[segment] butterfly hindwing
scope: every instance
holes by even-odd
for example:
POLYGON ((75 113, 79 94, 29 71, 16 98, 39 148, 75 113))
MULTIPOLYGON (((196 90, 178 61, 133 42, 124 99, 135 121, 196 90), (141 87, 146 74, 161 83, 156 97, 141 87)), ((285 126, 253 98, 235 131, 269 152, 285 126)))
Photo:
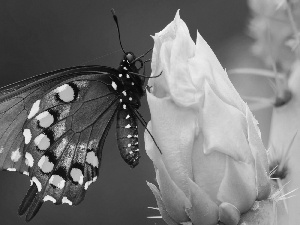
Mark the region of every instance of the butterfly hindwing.
POLYGON ((75 205, 81 202, 89 185, 97 179, 103 145, 108 131, 119 106, 119 101, 118 93, 111 84, 122 86, 116 77, 113 69, 98 67, 102 69, 97 72, 97 67, 85 68, 78 71, 72 71, 72 79, 68 72, 64 75, 65 79, 61 79, 61 73, 58 79, 50 79, 46 76, 46 81, 42 79, 34 82, 40 83, 34 88, 22 87, 18 85, 22 91, 15 90, 11 86, 7 94, 10 98, 3 97, 4 101, 0 105, 1 118, 0 149, 0 163, 1 169, 20 172, 30 176, 32 185, 20 206, 19 213, 23 214, 27 211, 27 220, 31 219, 37 212, 44 201, 51 201, 57 204, 65 203, 75 205))

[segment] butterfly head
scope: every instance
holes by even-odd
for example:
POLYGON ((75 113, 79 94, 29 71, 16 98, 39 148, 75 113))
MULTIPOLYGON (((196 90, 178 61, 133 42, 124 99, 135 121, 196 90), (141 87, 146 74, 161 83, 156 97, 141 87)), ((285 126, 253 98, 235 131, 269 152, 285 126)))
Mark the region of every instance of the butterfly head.
POLYGON ((124 55, 122 60, 120 64, 121 69, 125 69, 126 71, 126 67, 130 72, 138 73, 141 68, 143 68, 143 64, 142 60, 136 58, 134 54, 131 52, 126 52, 124 55), (138 64, 140 65, 137 65, 138 64))
POLYGON ((130 63, 132 63, 135 59, 136 58, 132 52, 127 52, 125 55, 126 60, 130 63))

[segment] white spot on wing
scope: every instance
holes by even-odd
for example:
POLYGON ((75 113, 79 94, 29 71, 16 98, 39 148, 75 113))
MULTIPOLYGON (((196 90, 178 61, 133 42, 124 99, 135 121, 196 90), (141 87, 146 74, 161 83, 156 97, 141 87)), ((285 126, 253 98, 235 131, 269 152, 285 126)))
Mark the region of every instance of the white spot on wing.
POLYGON ((72 203, 67 197, 63 197, 62 200, 63 205, 65 203, 71 205, 72 205, 72 203))
POLYGON ((127 67, 123 67, 124 70, 128 70, 127 67))
POLYGON ((19 148, 17 149, 11 153, 11 159, 13 162, 17 162, 20 158, 21 156, 21 152, 20 154, 19 148))
POLYGON ((24 170, 23 174, 29 176, 29 172, 25 171, 24 170))
POLYGON ((42 186, 38 179, 36 177, 32 177, 31 184, 32 186, 33 182, 36 184, 38 191, 39 193, 42 189, 42 186))
POLYGON ((123 91, 122 93, 125 97, 127 95, 126 91, 123 91))
POLYGON ((52 171, 54 167, 54 164, 51 162, 50 162, 48 157, 44 155, 45 156, 42 156, 38 163, 38 165, 40 168, 44 173, 48 173, 52 171))
POLYGON ((49 201, 54 202, 52 203, 56 203, 56 199, 49 195, 46 195, 43 199, 44 202, 49 201))
POLYGON ((8 168, 5 170, 10 171, 16 171, 16 168, 8 168))
POLYGON ((132 101, 132 97, 129 97, 129 101, 132 101))
POLYGON ((93 183, 92 179, 91 181, 87 181, 84 186, 84 189, 87 190, 91 183, 93 183))
POLYGON ((131 144, 129 142, 128 147, 131 147, 131 144))
POLYGON ((3 153, 4 148, 3 147, 2 145, 0 148, 0 154, 3 153))
POLYGON ((28 116, 28 119, 30 119, 36 115, 36 114, 39 110, 40 100, 37 100, 37 101, 33 103, 32 107, 28 116))
POLYGON ((39 121, 39 125, 44 128, 48 128, 54 121, 54 119, 53 115, 52 115, 47 111, 45 111, 41 113, 37 116, 36 115, 36 119, 39 121))
POLYGON ((54 185, 55 186, 60 189, 63 189, 65 185, 65 181, 61 176, 57 175, 52 175, 50 179, 49 178, 49 183, 54 185))
POLYGON ((128 134, 127 137, 128 138, 132 138, 132 135, 128 134))
POLYGON ((41 150, 46 150, 50 145, 50 140, 46 135, 42 133, 43 134, 38 135, 35 139, 34 142, 37 147, 41 150))
POLYGON ((34 163, 34 160, 31 154, 27 152, 26 151, 25 158, 25 164, 30 167, 32 167, 34 163))
POLYGON ((91 151, 92 152, 88 152, 86 156, 86 162, 91 165, 95 167, 98 167, 99 166, 99 162, 97 156, 96 157, 95 152, 91 151))
POLYGON ((119 74, 119 77, 122 77, 122 74, 119 74))
POLYGON ((23 135, 25 139, 25 144, 26 144, 30 143, 32 136, 31 131, 28 129, 24 129, 23 134, 23 135))
POLYGON ((75 94, 74 90, 73 89, 69 84, 65 84, 61 86, 56 89, 56 93, 57 92, 60 99, 64 102, 69 102, 74 100, 75 94))
POLYGON ((130 77, 127 73, 126 78, 128 78, 129 80, 130 77))
POLYGON ((123 109, 126 109, 126 105, 124 103, 123 105, 123 109))
POLYGON ((78 182, 81 186, 83 183, 83 175, 81 170, 77 168, 72 168, 71 172, 70 173, 71 178, 72 176, 73 181, 78 182))
POLYGON ((114 90, 117 90, 117 84, 113 81, 112 80, 112 84, 111 84, 114 90))
POLYGON ((95 182, 97 179, 97 177, 95 177, 91 180, 86 182, 84 186, 84 189, 87 190, 91 183, 95 182))
POLYGON ((131 118, 130 117, 130 115, 128 114, 125 119, 131 118))
POLYGON ((130 128, 131 126, 132 125, 128 124, 124 127, 126 128, 130 128))

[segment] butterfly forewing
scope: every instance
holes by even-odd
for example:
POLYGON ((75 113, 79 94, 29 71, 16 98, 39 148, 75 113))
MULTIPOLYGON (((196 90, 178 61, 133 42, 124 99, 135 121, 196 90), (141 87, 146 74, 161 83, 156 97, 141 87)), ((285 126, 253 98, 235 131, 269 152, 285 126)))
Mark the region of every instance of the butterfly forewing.
MULTIPOLYGON (((25 161, 24 146, 33 140, 32 135, 37 136, 43 132, 43 126, 48 126, 49 120, 55 120, 51 127, 46 127, 48 132, 52 132, 53 138, 58 138, 59 134, 64 133, 63 124, 72 124, 75 112, 90 102, 97 101, 103 97, 109 94, 114 95, 110 88, 105 82, 109 82, 109 76, 107 72, 95 72, 96 67, 81 67, 71 68, 63 73, 59 71, 55 76, 55 73, 50 73, 50 78, 46 76, 42 75, 39 81, 36 76, 33 83, 39 82, 37 85, 29 84, 30 88, 26 84, 23 88, 20 82, 16 84, 19 89, 15 89, 13 85, 7 86, 7 89, 3 88, 0 91, 3 95, 0 98, 0 120, 1 124, 0 135, 0 169, 14 170, 15 169, 21 172, 27 171, 20 162, 25 161), (77 96, 73 96, 80 101, 70 101, 67 98, 65 103, 58 96, 58 88, 68 84, 68 79, 73 76, 72 80, 76 85, 77 89, 81 88, 81 91, 75 90, 77 96), (102 76, 104 81, 98 79, 102 76), (85 89, 81 86, 86 85, 85 89), (40 120, 35 117, 39 116, 40 120), (84 73, 89 74, 83 76, 84 73)), ((91 124, 91 121, 84 124, 80 120, 80 126, 84 127, 87 123, 91 124)), ((106 98, 103 102, 110 102, 106 98)), ((68 97, 68 92, 64 95, 68 97)), ((111 99, 117 98, 115 95, 111 99)))

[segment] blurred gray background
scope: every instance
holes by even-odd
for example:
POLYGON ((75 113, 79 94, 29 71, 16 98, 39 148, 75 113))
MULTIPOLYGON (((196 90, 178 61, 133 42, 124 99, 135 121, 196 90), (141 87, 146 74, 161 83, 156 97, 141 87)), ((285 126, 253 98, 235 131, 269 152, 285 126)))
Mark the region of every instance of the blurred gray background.
MULTIPOLYGON (((97 64, 117 67, 122 55, 120 49, 116 27, 109 9, 115 9, 119 19, 123 45, 126 51, 131 51, 139 56, 154 45, 151 36, 160 31, 173 20, 177 9, 181 9, 180 14, 182 19, 187 23, 192 37, 195 41, 197 29, 215 52, 223 65, 228 68, 241 64, 249 59, 241 57, 246 52, 250 42, 245 33, 249 14, 246 0, 219 0, 177 1, 155 0, 150 1, 94 0, 77 0, 61 1, 29 0, 25 1, 9 0, 0 0, 0 82, 1 86, 38 74, 70 66, 85 64, 97 64)), ((147 216, 159 215, 158 211, 146 208, 149 206, 156 207, 156 203, 153 195, 146 185, 146 181, 154 182, 155 175, 152 163, 144 151, 142 134, 140 137, 142 159, 138 167, 131 169, 124 163, 119 155, 115 138, 115 129, 113 124, 104 147, 103 158, 99 180, 91 185, 83 202, 78 207, 71 207, 67 205, 57 206, 47 201, 30 224, 34 225, 59 224, 101 224, 105 225, 124 224, 134 225, 139 224, 166 224, 160 219, 148 219, 147 216)), ((29 178, 18 173, 6 172, 0 172, 0 225, 26 224, 24 218, 17 216, 17 210, 29 186, 29 178)), ((142 102, 141 112, 148 122, 150 117, 147 103, 145 97, 142 102)), ((267 137, 267 126, 263 131, 263 137, 267 137)), ((244 80, 236 79, 235 84, 243 83, 244 80)), ((146 72, 150 75, 150 63, 146 72)), ((140 135, 144 130, 141 126, 140 135)), ((261 115, 257 114, 259 121, 261 115)))

